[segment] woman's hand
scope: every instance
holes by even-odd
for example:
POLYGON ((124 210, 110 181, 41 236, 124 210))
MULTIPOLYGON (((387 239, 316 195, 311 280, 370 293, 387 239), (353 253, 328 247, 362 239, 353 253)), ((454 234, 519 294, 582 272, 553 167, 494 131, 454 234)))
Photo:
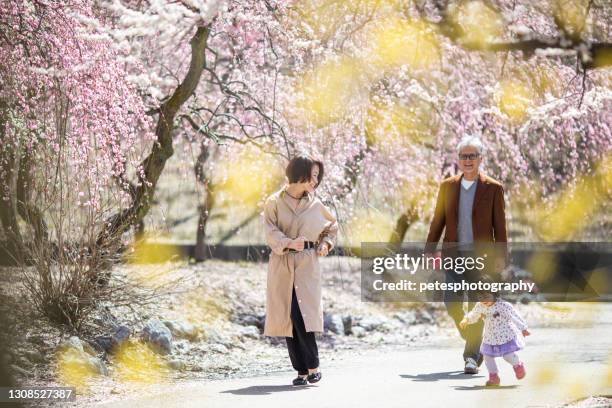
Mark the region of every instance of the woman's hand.
POLYGON ((299 251, 303 251, 304 247, 304 243, 306 240, 306 238, 301 236, 291 241, 287 247, 294 250, 299 251))
POLYGON ((318 247, 317 252, 318 255, 323 257, 328 255, 329 251, 329 245, 328 243, 324 241, 325 242, 321 242, 318 247))
POLYGON ((531 333, 526 329, 524 330, 522 330, 522 335, 525 337, 530 335, 531 333))

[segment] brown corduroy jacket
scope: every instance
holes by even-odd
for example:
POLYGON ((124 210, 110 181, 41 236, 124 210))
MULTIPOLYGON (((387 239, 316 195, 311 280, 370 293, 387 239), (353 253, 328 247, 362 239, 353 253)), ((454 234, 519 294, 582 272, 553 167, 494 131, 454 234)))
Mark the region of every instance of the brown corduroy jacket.
MULTIPOLYGON (((479 172, 477 179, 477 185, 473 204, 472 217, 472 225, 474 242, 488 242, 503 243, 507 242, 507 237, 505 213, 504 192, 502 185, 497 181, 479 172)), ((427 238, 427 251, 435 248, 444 230, 443 243, 453 243, 458 241, 458 209, 462 175, 458 175, 444 179, 440 186, 434 214, 427 238)))

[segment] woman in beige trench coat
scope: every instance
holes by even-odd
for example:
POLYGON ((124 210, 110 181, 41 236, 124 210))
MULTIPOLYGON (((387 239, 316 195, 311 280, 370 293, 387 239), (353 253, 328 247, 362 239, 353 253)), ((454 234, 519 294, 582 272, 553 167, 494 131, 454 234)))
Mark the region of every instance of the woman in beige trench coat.
POLYGON ((317 382, 321 379, 315 333, 323 331, 323 313, 321 303, 321 276, 318 260, 318 256, 326 256, 333 247, 338 227, 336 219, 314 194, 323 177, 324 169, 323 163, 306 156, 296 156, 289 162, 286 171, 289 184, 266 199, 263 215, 266 240, 272 251, 270 255, 267 281, 266 314, 264 334, 268 336, 282 336, 286 338, 289 354, 292 364, 298 375, 293 381, 293 385, 304 385, 317 382))

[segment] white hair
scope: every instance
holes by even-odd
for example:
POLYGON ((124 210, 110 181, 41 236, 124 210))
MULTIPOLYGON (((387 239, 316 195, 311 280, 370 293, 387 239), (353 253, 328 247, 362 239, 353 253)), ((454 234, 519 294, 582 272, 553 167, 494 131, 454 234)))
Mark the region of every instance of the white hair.
POLYGON ((484 146, 480 138, 475 136, 468 135, 468 136, 463 137, 457 146, 457 153, 460 153, 461 150, 466 147, 473 147, 477 150, 479 154, 483 154, 484 150, 484 146))

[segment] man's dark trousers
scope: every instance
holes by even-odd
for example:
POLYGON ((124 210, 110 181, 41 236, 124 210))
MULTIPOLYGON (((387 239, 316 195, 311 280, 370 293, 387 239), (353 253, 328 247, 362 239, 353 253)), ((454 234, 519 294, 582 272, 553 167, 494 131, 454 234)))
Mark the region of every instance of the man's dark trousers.
MULTIPOLYGON (((468 358, 473 358, 478 364, 481 357, 480 350, 483 334, 484 322, 481 320, 474 324, 468 325, 463 329, 460 328, 459 324, 464 317, 463 305, 464 295, 464 291, 458 291, 446 290, 444 293, 444 302, 449 314, 454 321, 461 336, 465 341, 465 345, 463 355, 464 361, 468 358)), ((460 283, 464 280, 468 282, 477 281, 478 279, 474 280, 468 271, 462 274, 446 270, 446 282, 453 283, 460 283)), ((476 300, 473 291, 468 291, 468 312, 476 305, 476 300)))

